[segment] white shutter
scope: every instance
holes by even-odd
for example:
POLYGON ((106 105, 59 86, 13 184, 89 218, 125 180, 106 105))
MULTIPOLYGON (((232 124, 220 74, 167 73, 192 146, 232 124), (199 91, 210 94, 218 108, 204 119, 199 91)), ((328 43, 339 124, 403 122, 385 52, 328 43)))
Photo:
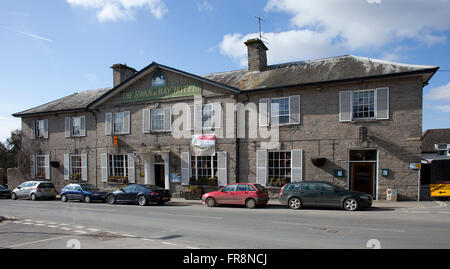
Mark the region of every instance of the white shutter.
POLYGON ((123 130, 125 134, 130 134, 130 113, 129 111, 125 111, 124 114, 124 121, 123 121, 124 123, 123 130))
POLYGON ((128 155, 127 153, 128 165, 128 182, 131 183, 135 183, 135 166, 134 155, 133 153, 129 153, 128 155))
POLYGON ((227 175, 227 152, 217 152, 217 171, 218 175, 217 176, 218 182, 218 186, 226 186, 228 182, 227 175))
POLYGON ((143 133, 150 133, 150 109, 144 109, 143 112, 143 133))
POLYGON ((203 120, 202 122, 203 116, 203 105, 201 104, 195 104, 194 109, 194 130, 197 131, 201 131, 203 127, 203 120))
POLYGON ((164 130, 167 131, 171 131, 172 125, 172 121, 171 108, 165 108, 164 111, 164 130))
POLYGON ((182 152, 181 155, 181 177, 182 185, 189 185, 190 176, 191 172, 191 156, 190 152, 182 152))
POLYGON ((31 179, 34 179, 36 176, 36 157, 35 155, 31 155, 30 162, 30 175, 31 179))
POLYGON ((222 117, 223 119, 222 107, 221 103, 215 103, 211 106, 213 107, 214 115, 214 128, 222 128, 222 117))
POLYGON ((389 88, 385 87, 387 88, 377 88, 375 92, 376 94, 376 118, 379 119, 389 119, 389 88))
POLYGON ((48 127, 48 119, 44 119, 43 121, 44 127, 43 138, 48 138, 48 132, 49 134, 48 127))
POLYGON ((300 96, 298 95, 294 95, 296 96, 290 96, 289 99, 290 118, 290 124, 300 124, 300 113, 301 109, 300 102, 300 96))
POLYGON ((107 135, 111 135, 112 131, 112 113, 106 113, 105 116, 105 134, 107 135))
POLYGON ((102 182, 107 182, 108 180, 108 154, 106 153, 102 153, 101 156, 101 178, 102 182))
POLYGON ((85 116, 81 116, 80 119, 80 136, 86 136, 86 118, 85 116))
POLYGON ((267 150, 257 150, 256 155, 257 155, 256 162, 256 183, 262 185, 262 186, 266 186, 268 175, 268 154, 267 150))
POLYGON ((81 178, 83 181, 87 181, 88 179, 88 169, 87 154, 81 154, 81 178))
POLYGON ((45 178, 46 180, 50 180, 50 156, 48 155, 44 155, 44 159, 45 165, 44 163, 45 167, 44 167, 45 169, 45 178))
POLYGON ((65 117, 65 137, 70 137, 71 135, 71 118, 69 117, 65 117))
POLYGON ((341 91, 339 94, 339 121, 342 122, 347 122, 351 121, 352 117, 352 92, 350 91, 341 91))
POLYGON ((186 108, 186 130, 193 130, 194 122, 195 122, 194 113, 194 105, 187 105, 186 108))
POLYGON ((69 180, 70 178, 70 155, 68 154, 64 154, 64 178, 65 180, 69 180))
POLYGON ((260 99, 259 108, 259 126, 269 126, 270 107, 270 98, 262 98, 264 99, 260 99))
POLYGON ((291 156, 292 160, 291 161, 291 181, 294 182, 298 182, 303 181, 303 150, 301 149, 291 150, 291 156))

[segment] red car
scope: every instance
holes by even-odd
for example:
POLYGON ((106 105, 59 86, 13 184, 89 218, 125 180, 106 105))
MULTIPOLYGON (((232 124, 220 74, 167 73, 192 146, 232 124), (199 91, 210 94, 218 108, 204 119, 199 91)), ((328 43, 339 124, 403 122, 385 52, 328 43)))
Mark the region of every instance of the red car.
POLYGON ((248 208, 253 208, 259 205, 266 205, 269 199, 268 193, 266 189, 262 186, 258 184, 248 183, 235 183, 226 186, 219 190, 214 192, 207 193, 202 196, 202 203, 207 205, 209 207, 213 207, 217 205, 227 204, 232 205, 244 205, 248 208))

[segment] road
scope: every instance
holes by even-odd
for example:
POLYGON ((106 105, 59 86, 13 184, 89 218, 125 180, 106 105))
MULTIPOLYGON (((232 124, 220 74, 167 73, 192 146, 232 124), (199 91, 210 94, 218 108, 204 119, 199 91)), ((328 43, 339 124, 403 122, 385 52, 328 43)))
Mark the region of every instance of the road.
POLYGON ((297 248, 320 249, 324 248, 343 249, 385 248, 389 249, 404 248, 426 248, 441 249, 450 247, 450 208, 446 202, 422 202, 420 208, 399 208, 377 207, 354 212, 348 212, 336 209, 309 209, 293 210, 278 206, 269 206, 265 208, 249 209, 242 207, 224 206, 211 208, 201 205, 193 205, 177 203, 169 203, 163 206, 112 205, 101 203, 86 204, 81 202, 63 203, 59 201, 0 200, 0 216, 9 216, 7 220, 0 223, 0 248, 42 249, 83 248, 93 249, 98 248, 180 249, 262 249, 297 248))

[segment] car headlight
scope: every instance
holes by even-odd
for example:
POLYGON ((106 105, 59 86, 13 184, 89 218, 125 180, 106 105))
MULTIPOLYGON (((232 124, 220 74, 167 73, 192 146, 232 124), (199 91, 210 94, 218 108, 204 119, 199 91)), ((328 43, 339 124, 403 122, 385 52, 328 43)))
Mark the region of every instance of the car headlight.
POLYGON ((362 195, 361 194, 360 199, 367 200, 371 199, 370 198, 370 197, 366 195, 362 195))

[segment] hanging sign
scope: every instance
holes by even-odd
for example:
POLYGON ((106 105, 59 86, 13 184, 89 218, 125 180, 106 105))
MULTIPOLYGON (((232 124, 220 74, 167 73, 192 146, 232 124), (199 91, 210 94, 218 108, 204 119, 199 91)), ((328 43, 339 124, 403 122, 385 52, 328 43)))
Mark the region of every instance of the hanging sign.
POLYGON ((192 155, 195 156, 210 156, 215 155, 215 150, 216 136, 214 135, 193 135, 191 141, 192 155))

